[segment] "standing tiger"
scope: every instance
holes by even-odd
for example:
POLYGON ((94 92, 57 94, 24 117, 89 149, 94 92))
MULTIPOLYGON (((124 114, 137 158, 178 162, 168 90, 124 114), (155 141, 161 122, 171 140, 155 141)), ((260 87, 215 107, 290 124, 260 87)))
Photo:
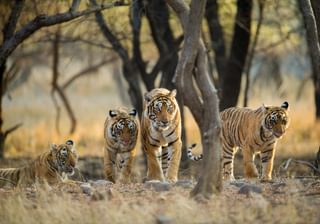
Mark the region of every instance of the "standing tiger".
POLYGON ((181 156, 181 120, 179 107, 176 100, 176 90, 169 91, 169 90, 162 88, 156 88, 144 95, 144 107, 141 124, 142 142, 144 152, 146 153, 148 166, 147 173, 147 180, 158 180, 163 181, 176 182, 178 178, 178 172, 181 156))
MULTIPOLYGON (((262 168, 262 180, 270 180, 272 177, 273 162, 275 154, 275 147, 278 139, 284 135, 288 126, 288 121, 289 117, 288 110, 289 104, 285 102, 279 107, 270 107, 262 106, 255 110, 247 108, 238 108, 234 107, 226 109, 220 113, 222 122, 221 140, 223 152, 223 175, 225 180, 234 180, 233 167, 234 156, 238 148, 241 148, 244 160, 244 173, 246 178, 254 178, 258 177, 258 173, 254 163, 254 158, 257 153, 260 153, 262 168)), ((202 158, 202 155, 198 156, 194 156, 190 150, 195 147, 195 144, 188 148, 188 157, 192 160, 198 160, 202 158)))
POLYGON ((120 108, 109 111, 109 115, 106 119, 104 126, 104 136, 105 140, 104 157, 104 167, 106 178, 110 181, 115 182, 117 178, 121 182, 129 182, 133 164, 136 154, 136 146, 138 134, 139 126, 139 121, 137 117, 137 113, 135 109, 129 112, 126 108, 120 108))
POLYGON ((74 171, 77 161, 77 156, 73 141, 69 140, 64 144, 57 145, 52 143, 50 150, 38 156, 36 159, 25 166, 20 168, 10 168, 0 169, 0 187, 7 186, 26 186, 38 183, 46 183, 50 185, 55 185, 64 182, 63 176, 66 174, 70 176, 73 175, 74 171))

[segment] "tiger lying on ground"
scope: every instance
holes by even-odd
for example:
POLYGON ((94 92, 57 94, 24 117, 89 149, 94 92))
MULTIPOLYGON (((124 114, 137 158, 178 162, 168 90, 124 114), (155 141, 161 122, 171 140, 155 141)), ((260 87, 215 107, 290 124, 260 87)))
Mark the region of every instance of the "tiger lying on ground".
POLYGON ((109 111, 109 115, 106 119, 104 126, 104 136, 105 140, 104 155, 104 167, 105 173, 107 180, 114 182, 118 179, 122 183, 129 182, 132 170, 134 160, 136 156, 136 146, 139 128, 139 121, 137 117, 137 113, 135 109, 129 112, 126 108, 117 108, 119 109, 109 111))
POLYGON ((181 120, 179 107, 175 98, 176 94, 176 90, 169 91, 169 90, 162 88, 157 88, 145 94, 144 99, 144 108, 141 123, 142 143, 144 152, 146 153, 148 166, 147 175, 147 180, 158 180, 163 181, 176 182, 178 178, 178 172, 181 156, 181 120))
MULTIPOLYGON (((280 106, 282 107, 270 106, 271 107, 262 106, 255 110, 247 108, 237 108, 233 107, 225 110, 220 113, 222 122, 221 141, 223 152, 223 158, 222 162, 224 179, 229 180, 234 180, 233 167, 234 156, 238 148, 241 148, 244 160, 244 173, 246 178, 254 178, 258 177, 258 173, 254 163, 254 158, 257 153, 260 153, 262 168, 261 180, 272 180, 272 174, 273 164, 277 140, 284 135, 288 126, 289 115, 288 111, 289 104, 285 102, 280 106)), ((188 151, 188 157, 192 160, 199 160, 200 157, 192 155, 191 149, 196 145, 192 145, 188 151)))
POLYGON ((12 168, 0 169, 0 187, 9 186, 28 186, 33 184, 42 183, 46 183, 50 185, 54 185, 59 184, 65 181, 63 175, 73 175, 74 171, 77 161, 77 156, 73 141, 69 140, 64 144, 56 145, 52 144, 50 150, 40 155, 34 160, 25 166, 20 168, 12 168))

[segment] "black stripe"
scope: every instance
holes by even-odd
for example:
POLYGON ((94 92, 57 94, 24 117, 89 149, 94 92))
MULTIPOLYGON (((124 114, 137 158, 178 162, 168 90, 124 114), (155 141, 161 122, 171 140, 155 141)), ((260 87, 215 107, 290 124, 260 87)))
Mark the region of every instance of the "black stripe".
POLYGON ((270 142, 270 143, 266 145, 266 147, 270 146, 276 142, 274 141, 270 142))
POLYGON ((269 159, 268 156, 264 156, 266 157, 262 157, 261 162, 264 163, 268 162, 269 159))
POLYGON ((168 144, 168 148, 170 146, 179 140, 179 138, 176 139, 168 144))
POLYGON ((159 148, 160 146, 153 144, 149 143, 151 146, 159 148))
POLYGON ((149 137, 154 141, 160 143, 160 140, 156 139, 155 139, 150 135, 149 137))
POLYGON ((168 152, 164 153, 163 152, 162 157, 168 156, 168 152))
POLYGON ((224 168, 226 164, 227 165, 231 163, 232 163, 232 161, 228 161, 224 163, 223 162, 223 166, 224 168))
POLYGON ((261 153, 265 153, 273 151, 273 148, 269 149, 266 150, 261 152, 261 153))
POLYGON ((224 153, 228 155, 232 155, 231 156, 233 155, 233 150, 230 152, 229 150, 228 152, 226 148, 225 150, 223 150, 224 153))
POLYGON ((170 136, 175 132, 176 128, 174 128, 169 134, 164 137, 169 137, 170 136))
POLYGON ((253 138, 255 144, 260 147, 261 146, 263 145, 261 144, 260 144, 255 140, 257 139, 253 138))
POLYGON ((227 159, 231 159, 232 161, 232 157, 224 156, 223 158, 227 159))

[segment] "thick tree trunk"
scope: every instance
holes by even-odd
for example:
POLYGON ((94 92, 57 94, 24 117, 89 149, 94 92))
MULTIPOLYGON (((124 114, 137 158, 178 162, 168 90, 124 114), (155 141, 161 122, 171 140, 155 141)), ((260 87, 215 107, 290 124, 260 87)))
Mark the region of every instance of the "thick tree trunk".
POLYGON ((179 91, 183 95, 185 104, 189 107, 199 126, 201 131, 204 159, 202 166, 203 169, 197 184, 191 193, 192 196, 201 195, 207 197, 220 191, 222 187, 221 174, 221 147, 219 135, 221 127, 219 115, 217 92, 207 71, 207 57, 206 50, 200 36, 200 29, 205 7, 206 0, 193 0, 191 3, 191 11, 183 0, 166 0, 177 14, 183 26, 185 36, 184 43, 174 79, 179 91), (197 85, 201 93, 201 96, 198 95, 194 85, 197 85), (193 81, 192 75, 194 75, 195 83, 193 81))
POLYGON ((233 39, 231 47, 230 55, 227 63, 225 72, 222 77, 222 97, 220 103, 220 111, 230 107, 236 106, 238 98, 240 91, 242 74, 244 67, 250 41, 251 20, 252 0, 237 0, 237 7, 236 22, 235 22, 233 39))
POLYGON ((310 0, 298 0, 299 5, 303 18, 306 30, 307 41, 309 52, 311 59, 314 87, 315 91, 314 92, 315 97, 316 113, 316 118, 320 120, 320 46, 318 36, 319 38, 318 33, 316 21, 310 0))

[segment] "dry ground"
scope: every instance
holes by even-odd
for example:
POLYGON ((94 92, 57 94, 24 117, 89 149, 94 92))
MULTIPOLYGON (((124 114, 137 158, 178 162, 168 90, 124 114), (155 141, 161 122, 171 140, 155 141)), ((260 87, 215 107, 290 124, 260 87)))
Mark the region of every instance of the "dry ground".
POLYGON ((32 188, 10 190, 0 189, 0 223, 132 223, 319 223, 320 219, 319 207, 320 203, 320 180, 311 179, 279 179, 273 183, 253 183, 249 184, 239 181, 234 185, 225 183, 223 191, 209 199, 205 199, 200 197, 190 198, 189 194, 193 184, 187 183, 180 186, 171 186, 169 190, 165 188, 160 189, 150 188, 143 184, 115 185, 105 184, 95 185, 84 193, 77 188, 44 190, 32 188), (251 191, 247 192, 246 187, 255 189, 258 193, 251 191))
MULTIPOLYGON (((284 101, 289 101, 290 106, 291 122, 286 135, 278 142, 274 171, 275 183, 252 183, 248 186, 239 180, 235 185, 225 183, 223 191, 209 199, 188 197, 198 175, 201 171, 201 161, 197 164, 193 163, 189 170, 181 172, 181 179, 189 178, 194 182, 180 186, 173 186, 156 191, 145 186, 141 181, 145 174, 141 151, 135 169, 137 183, 128 185, 93 184, 88 190, 78 187, 45 190, 32 188, 22 189, 0 189, 0 223, 161 223, 307 223, 320 223, 320 180, 312 176, 312 171, 304 165, 291 164, 287 172, 279 173, 279 165, 289 158, 293 158, 313 162, 320 143, 320 124, 315 122, 312 89, 312 84, 308 82, 299 101, 295 99, 295 94, 298 82, 285 80, 287 96, 279 96, 276 90, 267 90, 259 89, 250 99, 250 107, 255 108, 263 103, 269 105, 280 105, 284 101), (245 193, 248 188, 259 193, 245 193), (244 194, 238 193, 241 187, 244 194), (276 93, 270 96, 270 92, 276 93)), ((130 106, 127 96, 121 97, 111 76, 111 69, 105 69, 95 76, 77 81, 67 93, 78 120, 78 128, 74 134, 68 134, 69 122, 63 110, 60 124, 60 135, 55 128, 55 111, 50 94, 50 77, 44 68, 37 68, 28 83, 10 92, 11 101, 6 95, 3 107, 5 129, 23 121, 23 126, 11 135, 6 142, 6 160, 0 161, 0 167, 15 167, 28 161, 25 157, 33 157, 47 149, 50 142, 60 143, 70 138, 74 140, 81 157, 78 167, 86 178, 91 180, 103 178, 102 168, 103 142, 103 123, 108 110, 121 105, 130 106)), ((200 133, 189 112, 187 111, 186 119, 187 145, 199 141, 200 133)), ((238 154, 236 164, 236 176, 241 179, 242 173, 241 155, 238 154)), ((201 145, 196 149, 201 153, 201 145)))

